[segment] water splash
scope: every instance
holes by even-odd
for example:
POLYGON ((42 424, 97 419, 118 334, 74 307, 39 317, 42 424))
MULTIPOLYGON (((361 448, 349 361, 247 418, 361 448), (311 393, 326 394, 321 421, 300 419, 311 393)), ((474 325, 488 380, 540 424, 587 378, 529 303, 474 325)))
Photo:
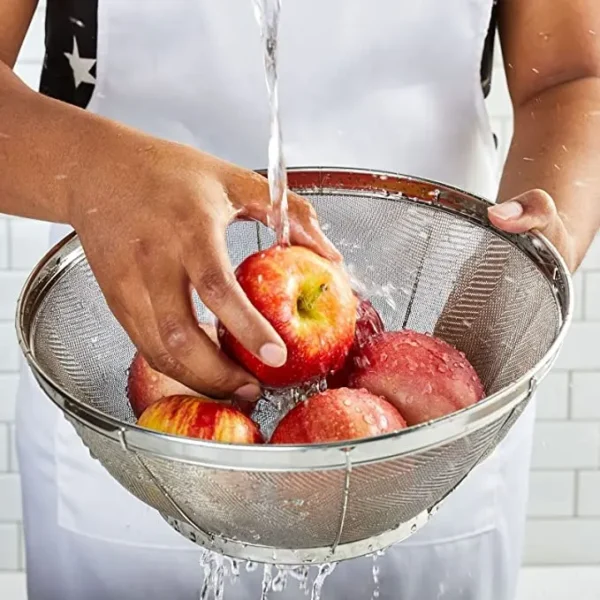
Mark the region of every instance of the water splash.
POLYGON ((265 439, 269 439, 279 422, 293 407, 317 393, 326 389, 326 380, 324 378, 308 382, 303 385, 292 388, 280 389, 271 389, 265 388, 263 391, 263 396, 257 404, 255 410, 252 415, 252 419, 257 422, 265 439))
POLYGON ((325 563, 320 566, 312 587, 311 600, 320 600, 321 596, 322 589, 326 579, 334 570, 337 564, 338 563, 325 563))
POLYGON ((380 596, 380 582, 379 578, 380 568, 378 562, 377 564, 378 559, 382 554, 378 552, 373 555, 373 559, 372 572, 374 587, 372 595, 371 600, 377 600, 380 596))
POLYGON ((245 567, 246 571, 248 572, 252 572, 254 571, 258 568, 258 564, 254 562, 250 561, 247 561, 245 567))
MULTIPOLYGON (((298 589, 313 600, 320 600, 323 587, 326 580, 336 567, 336 563, 326 563, 321 565, 310 566, 306 565, 298 566, 262 564, 263 574, 260 589, 248 589, 248 593, 259 600, 268 600, 271 592, 277 594, 284 591, 288 586, 291 579, 298 583, 298 589), (314 578, 310 576, 314 572, 314 578)), ((200 600, 226 600, 226 583, 235 584, 240 580, 241 562, 245 562, 245 571, 250 574, 258 569, 259 564, 251 561, 241 561, 204 549, 201 554, 200 562, 203 570, 204 577, 199 596, 200 600)), ((244 582, 245 586, 249 586, 249 582, 244 582)), ((378 557, 384 553, 380 552, 378 557)))
POLYGON ((277 572, 274 578, 272 579, 271 588, 273 592, 279 592, 284 591, 287 585, 288 576, 289 572, 289 568, 281 567, 277 567, 277 572))
POLYGON ((202 587, 200 593, 200 600, 223 600, 225 588, 224 576, 225 572, 224 557, 217 553, 206 550, 201 554, 201 563, 204 573, 204 577, 202 587))
POLYGON ((273 579, 272 570, 272 565, 266 563, 263 567, 263 576, 261 588, 261 600, 268 600, 268 595, 271 590, 272 583, 273 579))

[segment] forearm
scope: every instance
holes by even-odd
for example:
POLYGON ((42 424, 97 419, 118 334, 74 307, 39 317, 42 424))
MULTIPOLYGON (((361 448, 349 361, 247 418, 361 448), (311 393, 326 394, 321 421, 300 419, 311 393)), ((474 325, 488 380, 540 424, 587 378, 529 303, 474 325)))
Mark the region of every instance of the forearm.
POLYGON ((533 189, 542 189, 552 196, 567 228, 576 242, 574 268, 579 264, 600 226, 600 78, 587 78, 564 84, 548 90, 515 109, 515 131, 502 179, 498 200, 504 201, 533 189))
POLYGON ((118 125, 77 108, 43 96, 31 90, 17 78, 5 64, 0 61, 0 212, 47 221, 68 223, 71 207, 78 194, 92 193, 96 186, 102 184, 101 163, 106 169, 106 163, 119 133, 118 125))

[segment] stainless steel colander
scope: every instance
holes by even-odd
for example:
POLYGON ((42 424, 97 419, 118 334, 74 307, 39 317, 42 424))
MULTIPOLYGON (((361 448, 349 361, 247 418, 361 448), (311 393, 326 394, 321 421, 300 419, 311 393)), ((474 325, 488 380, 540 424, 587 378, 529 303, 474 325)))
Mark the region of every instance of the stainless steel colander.
MULTIPOLYGON (((42 389, 62 409, 91 453, 131 493, 160 512, 174 528, 197 543, 230 556, 280 564, 295 564, 341 560, 372 552, 403 539, 423 525, 447 495, 492 452, 522 412, 537 385, 553 363, 570 322, 572 290, 569 274, 557 252, 540 235, 507 235, 489 226, 486 201, 440 184, 392 174, 315 168, 290 171, 290 187, 311 199, 323 225, 357 278, 365 283, 389 330, 407 327, 439 336, 463 350, 479 373, 489 396, 477 405, 434 422, 375 439, 305 447, 225 445, 160 434, 137 427, 125 395, 127 370, 135 348, 109 311, 76 236, 68 236, 41 261, 26 284, 18 306, 18 331, 21 347, 42 389)), ((273 232, 254 222, 237 222, 228 229, 228 244, 233 264, 273 242, 273 232)), ((271 418, 273 406, 263 400, 255 416, 263 424, 271 418)), ((198 303, 199 316, 205 321, 211 315, 198 303)))

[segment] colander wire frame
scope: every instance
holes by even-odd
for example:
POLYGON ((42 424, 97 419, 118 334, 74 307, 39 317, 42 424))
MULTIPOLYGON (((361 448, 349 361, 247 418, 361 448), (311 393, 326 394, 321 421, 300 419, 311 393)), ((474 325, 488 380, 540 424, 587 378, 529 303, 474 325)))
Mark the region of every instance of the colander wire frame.
MULTIPOLYGON (((569 325, 572 312, 572 281, 559 253, 539 234, 510 235, 496 230, 487 222, 487 201, 446 185, 390 173, 337 169, 306 168, 289 170, 290 188, 311 198, 322 222, 331 226, 327 233, 344 255, 346 262, 376 293, 370 298, 383 317, 388 329, 407 327, 436 334, 466 352, 485 384, 490 395, 479 404, 430 423, 368 440, 307 446, 255 446, 225 445, 162 434, 137 427, 125 396, 126 371, 134 349, 105 303, 76 236, 72 233, 42 259, 27 281, 18 304, 17 333, 22 350, 40 387, 60 407, 92 454, 130 492, 160 512, 171 526, 194 542, 234 557, 263 562, 297 564, 348 559, 380 549, 407 537, 423 526, 443 501, 498 445, 527 405, 538 384, 552 366, 569 325)), ((257 223, 233 223, 227 234, 232 263, 273 243, 273 233, 257 223)), ((273 417, 264 401, 255 418, 262 425, 273 417)), ((211 316, 198 301, 198 316, 203 321, 211 316)))

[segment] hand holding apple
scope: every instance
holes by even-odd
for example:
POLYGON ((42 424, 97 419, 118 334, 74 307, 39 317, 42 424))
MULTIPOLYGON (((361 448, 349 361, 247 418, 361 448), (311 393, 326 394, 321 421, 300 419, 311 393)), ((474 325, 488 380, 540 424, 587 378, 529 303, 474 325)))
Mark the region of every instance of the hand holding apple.
POLYGON ((237 280, 251 302, 273 327, 287 347, 287 362, 281 367, 268 366, 248 351, 219 323, 218 334, 222 349, 266 386, 277 388, 297 385, 325 375, 343 365, 354 338, 357 300, 353 292, 347 275, 341 267, 300 246, 276 246, 254 254, 244 260, 236 271, 237 280))

